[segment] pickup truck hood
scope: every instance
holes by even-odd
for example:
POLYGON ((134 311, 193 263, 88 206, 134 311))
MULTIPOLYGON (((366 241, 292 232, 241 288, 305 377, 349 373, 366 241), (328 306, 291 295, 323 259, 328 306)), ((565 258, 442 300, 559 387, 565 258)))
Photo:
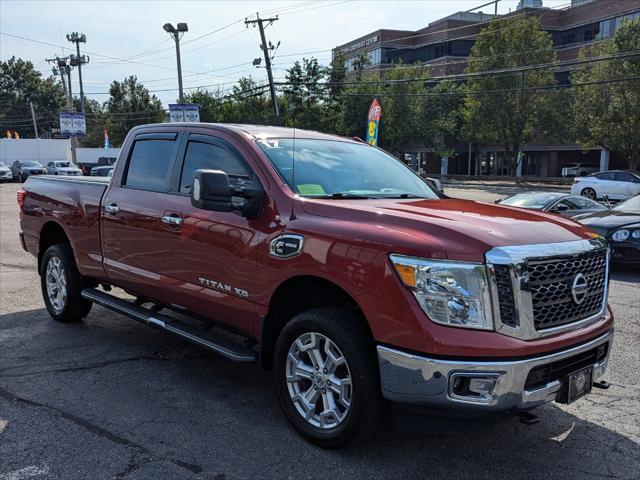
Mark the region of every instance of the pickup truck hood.
POLYGON ((573 241, 588 238, 592 235, 586 228, 574 221, 560 216, 516 208, 465 200, 451 199, 429 200, 425 199, 317 200, 304 199, 303 209, 310 214, 359 224, 363 230, 369 228, 372 236, 379 235, 380 230, 387 232, 385 242, 394 241, 390 236, 412 237, 431 254, 459 260, 482 261, 485 253, 493 247, 514 245, 539 244, 573 241))

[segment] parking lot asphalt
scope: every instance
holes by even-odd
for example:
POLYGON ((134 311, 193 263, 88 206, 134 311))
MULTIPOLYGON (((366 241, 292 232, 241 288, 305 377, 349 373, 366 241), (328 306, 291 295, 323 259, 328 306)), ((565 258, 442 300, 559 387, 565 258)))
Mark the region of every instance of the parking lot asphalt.
MULTIPOLYGON (((330 478, 334 479, 413 478, 551 478, 574 479, 617 478, 640 479, 640 272, 615 267, 611 284, 610 302, 616 317, 616 338, 606 379, 612 384, 609 390, 598 390, 570 405, 549 404, 537 410, 541 422, 527 427, 515 419, 461 433, 406 433, 387 425, 364 444, 337 451, 325 451, 303 441, 289 427, 279 409, 270 374, 250 364, 237 364, 96 306, 82 324, 62 325, 50 320, 42 302, 34 258, 20 249, 18 215, 15 199, 16 183, 0 186, 0 480, 43 479, 160 479, 330 478)), ((511 187, 453 187, 445 189, 449 195, 488 201, 508 195, 511 187)))

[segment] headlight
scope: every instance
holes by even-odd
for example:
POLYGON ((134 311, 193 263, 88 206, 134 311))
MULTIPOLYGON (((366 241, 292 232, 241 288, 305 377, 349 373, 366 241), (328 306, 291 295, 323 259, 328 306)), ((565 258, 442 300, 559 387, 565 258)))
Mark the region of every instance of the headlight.
POLYGON ((612 240, 616 241, 617 242, 621 242, 627 240, 630 234, 628 230, 624 229, 620 229, 620 230, 615 231, 612 236, 612 240))
POLYGON ((632 237, 636 239, 640 239, 640 229, 637 229, 632 232, 632 237))
POLYGON ((432 321, 446 325, 467 328, 490 330, 494 329, 491 312, 491 302, 485 266, 481 264, 456 262, 408 257, 394 254, 390 258, 401 280, 412 292, 423 310, 432 321))

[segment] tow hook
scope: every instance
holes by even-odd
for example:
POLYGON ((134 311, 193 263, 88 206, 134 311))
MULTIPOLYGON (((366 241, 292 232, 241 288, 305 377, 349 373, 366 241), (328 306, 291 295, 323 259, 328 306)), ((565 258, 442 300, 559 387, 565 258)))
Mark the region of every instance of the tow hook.
POLYGON ((596 382, 593 383, 593 387, 596 388, 605 390, 610 389, 608 388, 612 385, 610 383, 603 380, 602 381, 596 382))
POLYGON ((540 420, 538 416, 527 411, 521 411, 523 412, 519 412, 520 422, 526 425, 533 425, 539 423, 540 420))

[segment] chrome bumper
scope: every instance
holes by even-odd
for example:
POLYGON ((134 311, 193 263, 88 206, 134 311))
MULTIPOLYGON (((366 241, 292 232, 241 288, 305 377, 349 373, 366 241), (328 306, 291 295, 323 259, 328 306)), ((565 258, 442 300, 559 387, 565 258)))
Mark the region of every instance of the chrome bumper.
POLYGON ((534 390, 525 390, 525 383, 530 371, 535 367, 567 358, 609 343, 606 357, 598 363, 594 364, 593 381, 601 376, 605 371, 610 354, 613 337, 613 329, 605 334, 586 343, 555 353, 522 360, 504 361, 465 361, 443 360, 414 355, 382 346, 377 346, 383 396, 388 400, 400 403, 457 409, 478 410, 488 412, 497 412, 530 408, 556 400, 563 385, 558 379, 534 390), (458 377, 474 378, 479 389, 479 393, 472 396, 462 396, 455 394, 453 386, 458 377))

